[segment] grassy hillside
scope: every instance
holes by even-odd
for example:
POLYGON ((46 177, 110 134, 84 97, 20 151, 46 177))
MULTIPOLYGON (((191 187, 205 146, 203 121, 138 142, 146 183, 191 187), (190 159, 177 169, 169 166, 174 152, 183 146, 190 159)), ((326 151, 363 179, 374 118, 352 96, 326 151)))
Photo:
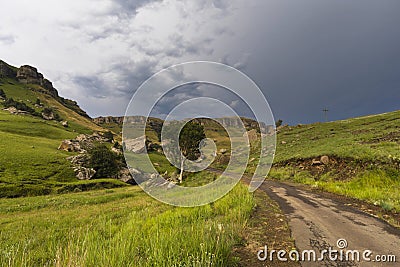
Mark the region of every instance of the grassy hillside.
POLYGON ((60 120, 68 121, 68 127, 63 127, 59 121, 53 120, 49 121, 37 116, 26 114, 15 115, 3 110, 5 101, 0 101, 0 197, 10 197, 36 195, 64 192, 70 190, 83 190, 91 188, 122 186, 123 184, 116 181, 94 181, 78 182, 67 158, 73 154, 57 149, 62 140, 75 138, 79 133, 89 133, 105 130, 95 124, 88 118, 82 116, 65 106, 52 96, 31 89, 39 85, 25 85, 11 79, 2 78, 0 82, 0 87, 6 95, 7 99, 11 98, 28 106, 40 114, 45 107, 50 108, 60 116, 60 120), (42 104, 39 106, 34 104, 38 102, 42 104))
POLYGON ((277 149, 274 167, 270 173, 271 177, 303 183, 336 193, 368 201, 381 206, 385 211, 400 212, 400 111, 332 122, 293 126, 287 126, 280 129, 278 134, 277 149), (329 157, 329 164, 320 164, 320 157, 325 155, 329 157))
POLYGON ((278 143, 276 157, 276 162, 282 162, 290 159, 315 157, 326 154, 343 158, 350 158, 363 161, 377 161, 390 162, 389 155, 400 157, 400 111, 393 112, 326 123, 319 123, 307 125, 301 125, 289 127, 283 127, 278 135, 278 143))

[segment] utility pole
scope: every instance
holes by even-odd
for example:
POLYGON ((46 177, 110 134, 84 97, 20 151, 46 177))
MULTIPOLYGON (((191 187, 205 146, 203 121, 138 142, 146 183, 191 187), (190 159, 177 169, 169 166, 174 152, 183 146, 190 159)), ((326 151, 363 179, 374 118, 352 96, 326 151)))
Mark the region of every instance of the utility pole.
POLYGON ((324 112, 325 122, 329 121, 328 120, 328 114, 329 110, 326 108, 325 107, 322 111, 324 112))

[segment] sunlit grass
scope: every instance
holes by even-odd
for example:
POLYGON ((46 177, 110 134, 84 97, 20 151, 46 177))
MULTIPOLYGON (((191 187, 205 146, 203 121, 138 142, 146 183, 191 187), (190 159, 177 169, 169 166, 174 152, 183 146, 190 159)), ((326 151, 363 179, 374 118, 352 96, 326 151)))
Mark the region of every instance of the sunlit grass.
POLYGON ((230 256, 232 246, 239 242, 239 235, 245 225, 254 204, 252 196, 244 185, 238 185, 231 193, 213 204, 194 208, 178 208, 159 203, 146 195, 137 188, 133 187, 56 196, 47 196, 18 199, 15 203, 8 199, 0 204, 0 222, 1 226, 0 243, 0 265, 11 266, 141 266, 230 266, 234 263, 230 256))
POLYGON ((373 204, 381 206, 385 211, 400 211, 400 171, 393 169, 382 169, 366 170, 359 173, 352 179, 344 181, 339 181, 333 176, 328 173, 317 179, 308 172, 288 167, 286 168, 273 168, 268 176, 283 181, 290 181, 309 185, 334 193, 363 200, 373 204))

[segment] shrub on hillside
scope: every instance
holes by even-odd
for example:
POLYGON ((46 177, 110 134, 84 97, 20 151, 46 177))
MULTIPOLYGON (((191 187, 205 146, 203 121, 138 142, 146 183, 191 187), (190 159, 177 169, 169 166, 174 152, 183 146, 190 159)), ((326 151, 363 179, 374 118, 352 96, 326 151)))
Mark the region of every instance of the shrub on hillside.
POLYGON ((89 167, 95 169, 96 173, 94 178, 109 178, 116 177, 120 169, 120 160, 119 156, 110 150, 109 150, 107 146, 101 144, 94 147, 88 151, 89 159, 89 167))
POLYGON ((103 135, 104 138, 108 139, 108 141, 112 142, 114 140, 114 136, 112 132, 110 131, 106 131, 108 132, 104 132, 103 135))
POLYGON ((5 108, 14 107, 19 110, 28 112, 29 113, 36 116, 37 115, 36 111, 32 108, 26 105, 25 103, 16 101, 12 98, 10 98, 5 101, 4 106, 7 107, 5 108))
POLYGON ((52 109, 53 108, 45 107, 42 112, 45 116, 49 117, 53 117, 55 121, 61 121, 62 119, 59 114, 52 109))
POLYGON ((6 99, 6 95, 4 91, 1 89, 0 90, 0 97, 4 98, 5 99, 6 99))

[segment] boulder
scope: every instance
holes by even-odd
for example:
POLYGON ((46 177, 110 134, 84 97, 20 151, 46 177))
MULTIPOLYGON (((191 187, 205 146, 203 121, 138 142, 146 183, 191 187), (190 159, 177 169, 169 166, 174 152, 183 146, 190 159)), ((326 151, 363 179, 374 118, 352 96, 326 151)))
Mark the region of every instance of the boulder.
POLYGON ((322 164, 327 165, 329 164, 330 160, 328 156, 321 156, 320 161, 322 164))
POLYGON ((53 112, 42 112, 41 114, 43 119, 48 120, 54 120, 55 118, 55 116, 53 112))
POLYGON ((93 168, 89 168, 83 167, 80 166, 80 167, 75 168, 76 176, 79 180, 89 180, 93 178, 96 173, 96 172, 93 168))
POLYGON ((73 139, 71 140, 63 140, 58 148, 58 150, 62 150, 70 152, 84 152, 84 148, 83 150, 79 142, 73 139))
POLYGON ((18 110, 14 107, 12 106, 6 109, 3 109, 11 113, 12 114, 18 114, 18 110))
POLYGON ((62 121, 61 123, 63 127, 68 127, 68 121, 62 121))
POLYGON ((137 184, 135 180, 132 176, 128 168, 121 169, 118 175, 118 178, 119 180, 129 184, 135 185, 137 184))

